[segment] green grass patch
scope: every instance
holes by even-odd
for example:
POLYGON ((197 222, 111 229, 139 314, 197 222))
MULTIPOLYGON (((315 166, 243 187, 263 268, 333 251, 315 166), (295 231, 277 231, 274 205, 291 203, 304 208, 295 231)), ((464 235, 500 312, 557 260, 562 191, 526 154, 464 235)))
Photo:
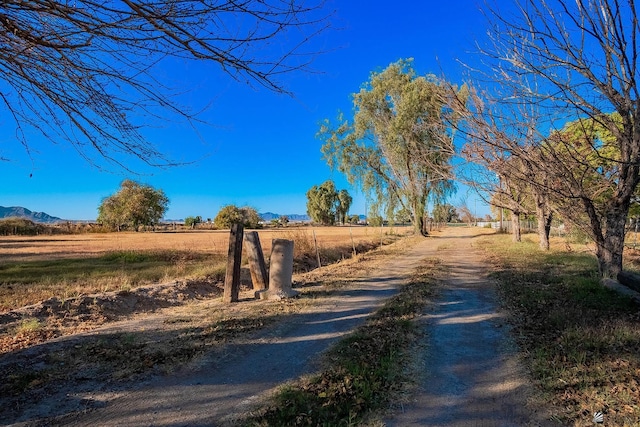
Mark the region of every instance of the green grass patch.
POLYGON ((324 363, 326 367, 319 373, 282 388, 268 407, 261 410, 244 423, 248 426, 345 426, 356 425, 376 411, 387 409, 395 395, 412 383, 412 377, 409 372, 421 332, 413 319, 422 312, 425 306, 434 295, 436 287, 432 272, 436 266, 435 262, 420 269, 409 283, 349 337, 342 340, 325 355, 324 363))
POLYGON ((224 256, 185 251, 164 250, 162 251, 120 251, 112 252, 96 257, 17 262, 0 265, 0 311, 8 310, 34 303, 53 297, 64 299, 80 295, 100 292, 130 289, 132 287, 182 277, 219 277, 224 268, 224 256))
POLYGON ((541 252, 534 243, 512 244, 509 236, 497 235, 483 238, 481 244, 494 258, 496 269, 494 276, 499 281, 499 289, 504 303, 513 315, 515 335, 527 360, 532 377, 546 399, 554 405, 554 416, 565 425, 592 425, 593 412, 602 411, 605 416, 605 425, 628 426, 640 426, 640 307, 630 299, 603 287, 599 282, 595 257, 590 254, 556 250, 541 252))
POLYGON ((29 318, 23 320, 17 328, 16 333, 28 333, 32 332, 37 331, 42 328, 42 325, 38 319, 34 318, 29 318))

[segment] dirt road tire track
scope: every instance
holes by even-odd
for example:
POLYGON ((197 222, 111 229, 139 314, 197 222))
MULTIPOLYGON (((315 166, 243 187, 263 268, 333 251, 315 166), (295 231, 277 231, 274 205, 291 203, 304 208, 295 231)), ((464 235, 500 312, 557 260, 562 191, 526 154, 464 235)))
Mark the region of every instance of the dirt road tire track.
POLYGON ((420 385, 408 403, 387 420, 386 426, 486 427, 558 426, 545 421, 544 408, 532 402, 533 390, 517 355, 517 349, 509 334, 509 326, 505 313, 500 310, 493 282, 487 277, 489 269, 480 250, 474 244, 478 230, 449 228, 440 236, 437 257, 442 260, 441 287, 439 298, 424 316, 422 322, 427 340, 421 362, 425 372, 420 385))

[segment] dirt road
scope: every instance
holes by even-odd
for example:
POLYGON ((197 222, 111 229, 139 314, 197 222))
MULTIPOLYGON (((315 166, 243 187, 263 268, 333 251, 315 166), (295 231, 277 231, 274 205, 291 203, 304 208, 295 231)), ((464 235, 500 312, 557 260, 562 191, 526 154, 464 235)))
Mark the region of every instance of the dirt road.
MULTIPOLYGON (((103 396, 96 393, 85 396, 78 394, 75 398, 104 402, 104 406, 84 413, 71 414, 58 420, 61 425, 86 426, 212 426, 229 425, 251 407, 253 403, 282 383, 314 371, 318 354, 362 323, 365 318, 384 302, 426 257, 444 259, 443 288, 437 307, 424 315, 423 324, 429 338, 423 355, 424 377, 411 402, 385 421, 388 426, 506 426, 537 425, 527 406, 528 386, 515 357, 508 336, 506 322, 497 310, 491 283, 486 280, 481 255, 473 249, 474 237, 484 230, 469 228, 450 228, 431 238, 422 240, 402 255, 393 257, 352 284, 334 298, 326 299, 302 313, 291 314, 285 321, 229 348, 223 357, 205 358, 196 366, 172 376, 153 379, 130 390, 103 396)), ((23 425, 40 425, 34 420, 23 425)))
POLYGON ((474 235, 478 230, 449 228, 440 236, 437 257, 443 260, 442 289, 435 307, 425 314, 423 324, 428 339, 422 359, 425 373, 420 386, 412 397, 411 402, 387 420, 386 426, 440 426, 444 427, 483 426, 534 426, 547 425, 540 407, 536 412, 528 405, 531 388, 516 355, 516 350, 508 334, 509 327, 504 315, 498 309, 494 285, 487 277, 488 269, 482 261, 482 256, 474 246, 474 235))
MULTIPOLYGON (((176 426, 213 426, 230 424, 239 415, 243 415, 252 402, 282 383, 313 371, 315 367, 314 360, 335 341, 355 328, 387 298, 395 293, 398 286, 405 281, 433 245, 432 240, 423 240, 413 248, 373 271, 337 295, 317 305, 309 312, 293 315, 275 329, 265 331, 258 336, 229 349, 224 359, 202 361, 199 368, 185 375, 159 379, 110 401, 104 408, 63 420, 65 425, 82 426, 176 426)), ((100 399, 99 395, 91 399, 100 399)))

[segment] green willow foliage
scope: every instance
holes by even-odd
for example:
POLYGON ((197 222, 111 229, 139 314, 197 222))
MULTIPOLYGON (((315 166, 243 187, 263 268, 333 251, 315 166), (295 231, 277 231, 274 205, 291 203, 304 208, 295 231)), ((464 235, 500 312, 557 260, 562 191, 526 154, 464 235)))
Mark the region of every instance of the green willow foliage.
POLYGON ((423 225, 428 199, 442 200, 454 191, 450 161, 454 153, 453 136, 457 115, 449 106, 449 99, 454 96, 464 99, 467 88, 463 86, 459 89, 433 76, 418 76, 413 68, 411 58, 390 64, 383 72, 372 73, 370 79, 359 92, 353 95, 353 118, 350 122, 340 113, 336 125, 327 120, 322 123, 317 136, 323 141, 322 152, 329 165, 345 174, 350 183, 359 186, 368 197, 373 197, 373 211, 385 206, 388 218, 398 209, 403 208, 410 212, 416 231, 425 234, 423 225))
POLYGON ((352 199, 347 190, 337 190, 332 180, 328 180, 318 186, 314 186, 307 191, 307 212, 314 222, 324 225, 333 225, 337 221, 343 224, 347 223, 347 214, 352 203, 352 199))

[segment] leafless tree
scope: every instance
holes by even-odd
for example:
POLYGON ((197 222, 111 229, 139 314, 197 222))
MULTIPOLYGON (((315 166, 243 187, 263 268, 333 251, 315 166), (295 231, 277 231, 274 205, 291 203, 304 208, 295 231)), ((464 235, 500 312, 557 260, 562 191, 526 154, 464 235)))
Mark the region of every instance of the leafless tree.
POLYGON ((484 104, 478 102, 483 118, 498 117, 499 121, 485 120, 486 128, 474 136, 488 144, 502 144, 501 149, 511 157, 519 158, 536 173, 526 175, 512 173, 511 178, 529 181, 534 188, 539 188, 557 210, 562 210, 563 216, 588 233, 595 242, 601 277, 616 277, 621 270, 625 233, 625 224, 631 200, 639 180, 640 164, 640 94, 638 90, 638 48, 640 29, 636 3, 632 0, 521 0, 516 2, 518 12, 513 16, 493 10, 491 30, 493 44, 482 49, 491 71, 482 77, 491 79, 485 86, 488 95, 484 104), (603 140, 598 138, 583 139, 580 150, 575 150, 576 139, 566 132, 551 141, 549 137, 570 121, 589 119, 612 135, 614 150, 603 150, 603 140), (492 134, 511 137, 491 140, 492 134), (527 116, 527 109, 540 113, 527 116))
POLYGON ((553 212, 544 187, 535 184, 542 172, 525 157, 513 155, 513 147, 521 148, 533 157, 535 150, 530 140, 533 133, 528 129, 533 122, 525 120, 532 117, 532 111, 521 111, 516 121, 513 115, 509 115, 504 118, 492 113, 484 104, 483 100, 476 92, 472 91, 465 106, 459 106, 467 109, 464 126, 459 128, 467 140, 461 154, 469 162, 460 169, 458 175, 482 197, 485 201, 493 206, 511 211, 514 241, 521 242, 520 225, 520 217, 524 214, 535 214, 538 221, 539 246, 548 251, 550 229, 553 212))
POLYGON ((469 226, 476 221, 475 213, 468 207, 466 198, 460 199, 458 204, 455 208, 457 215, 462 222, 466 222, 469 226))
POLYGON ((52 142, 67 141, 91 162, 96 154, 120 165, 122 155, 136 157, 149 164, 167 161, 141 134, 141 128, 152 118, 169 114, 192 120, 194 115, 176 103, 174 95, 186 89, 172 87, 156 70, 166 59, 206 61, 236 80, 278 92, 287 92, 277 79, 281 74, 307 68, 313 57, 308 41, 328 27, 328 21, 321 0, 306 2, 299 0, 230 0, 226 1, 186 0, 6 0, 0 7, 0 99, 5 108, 5 124, 13 120, 18 140, 30 151, 29 128, 35 128, 52 142))

